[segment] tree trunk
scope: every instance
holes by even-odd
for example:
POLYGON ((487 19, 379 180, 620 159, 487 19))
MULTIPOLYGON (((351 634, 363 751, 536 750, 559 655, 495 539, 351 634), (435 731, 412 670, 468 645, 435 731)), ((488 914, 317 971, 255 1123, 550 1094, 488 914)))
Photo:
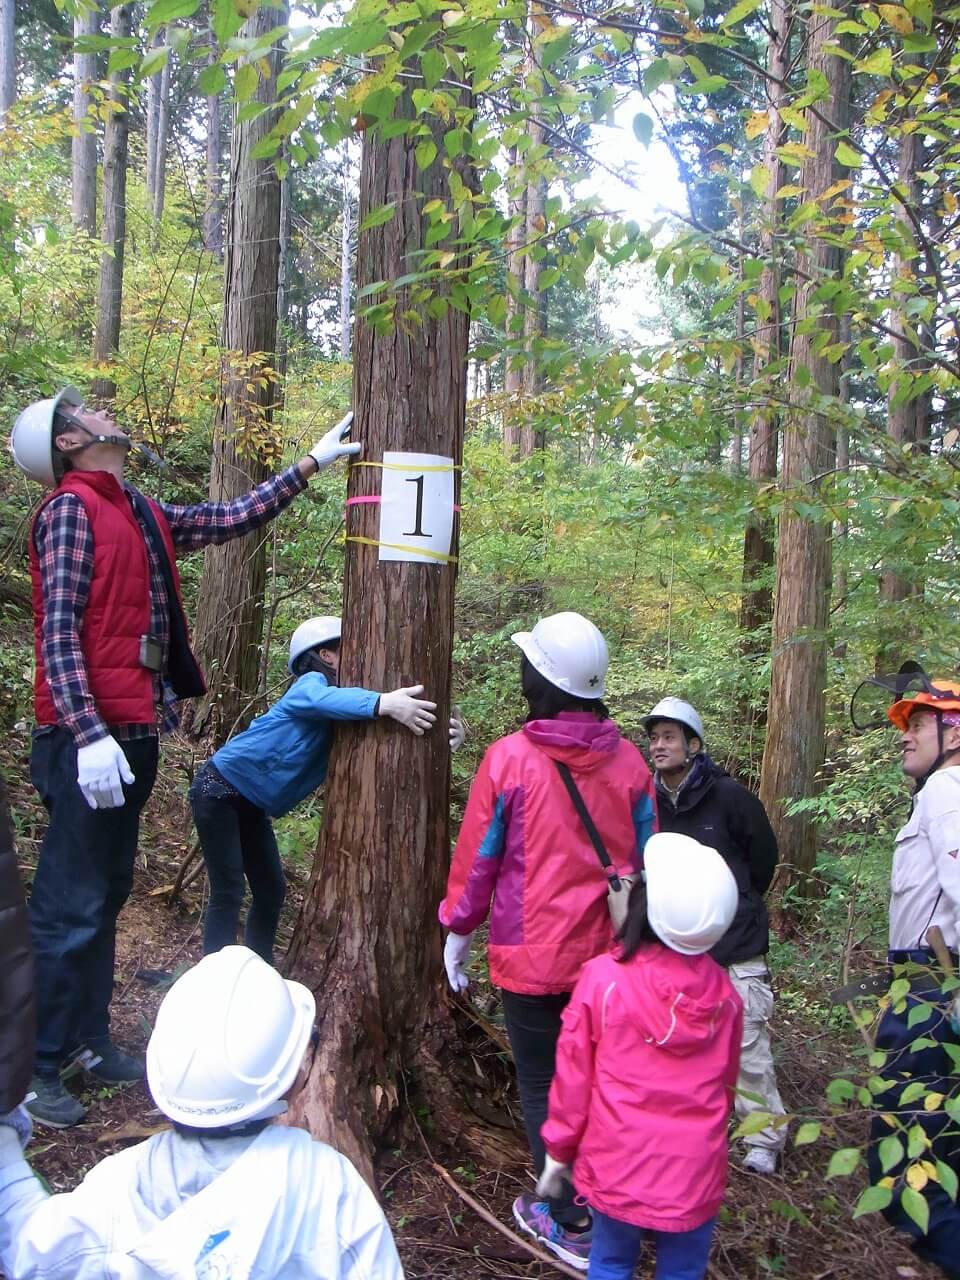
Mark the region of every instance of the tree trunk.
POLYGON ((174 55, 171 49, 161 71, 156 129, 156 140, 152 189, 153 204, 152 208, 154 220, 158 225, 162 218, 165 198, 170 109, 171 66, 174 55))
MULTIPOLYGON (((849 533, 849 517, 845 508, 841 519, 837 521, 834 532, 835 544, 834 560, 837 566, 834 576, 833 593, 835 599, 833 628, 835 633, 842 624, 846 608, 846 599, 849 587, 846 558, 849 533)), ((839 476, 849 472, 849 428, 845 425, 840 425, 837 432, 837 446, 836 469, 839 476)), ((842 376, 850 367, 849 352, 841 361, 840 399, 846 404, 849 400, 849 378, 842 376)), ((840 341, 850 343, 852 323, 848 312, 841 317, 840 341)), ((835 659, 842 661, 846 658, 847 642, 841 638, 835 643, 833 651, 835 659)))
MULTIPOLYGON (((219 94, 211 94, 206 98, 207 116, 206 155, 206 204, 204 212, 204 248, 220 259, 223 255, 223 223, 221 129, 221 98, 219 94)), ((214 65, 218 60, 218 49, 212 29, 209 33, 210 46, 208 56, 208 65, 214 65)))
MULTIPOLYGON (((88 116, 91 103, 90 86, 97 76, 97 54, 75 50, 73 59, 74 79, 74 96, 73 119, 75 132, 72 141, 72 223, 74 228, 85 233, 92 238, 96 236, 97 135, 94 123, 88 116)), ((74 17, 74 41, 86 37, 95 37, 98 33, 98 18, 97 9, 80 13, 74 17)))
MULTIPOLYGON (((816 792, 824 751, 827 624, 830 593, 830 525, 826 517, 809 519, 788 507, 780 519, 768 729, 762 767, 761 796, 777 832, 787 882, 796 882, 805 896, 812 896, 817 831, 808 813, 787 818, 784 810, 791 800, 810 797, 816 792)), ((808 225, 804 250, 800 257, 790 360, 789 406, 784 439, 783 486, 807 503, 817 503, 823 475, 831 471, 836 461, 836 430, 828 417, 814 409, 815 398, 839 394, 838 366, 821 353, 825 333, 833 344, 838 341, 839 317, 813 297, 823 280, 837 277, 841 264, 840 250, 826 238, 836 230, 816 222, 808 225), (810 374, 806 386, 799 373, 804 368, 810 374)), ((835 128, 844 129, 849 111, 849 64, 830 52, 834 20, 813 11, 807 19, 807 62, 810 79, 821 72, 830 88, 821 101, 828 105, 832 128, 808 110, 805 142, 813 155, 803 163, 800 181, 808 200, 817 200, 838 178, 835 128)))
POLYGON ((0 113, 5 113, 15 104, 17 97, 16 55, 16 0, 0 0, 0 113))
MULTIPOLYGON (((764 141, 763 160, 768 176, 760 240, 760 255, 765 261, 760 283, 755 343, 754 382, 763 378, 766 371, 772 371, 771 385, 766 387, 767 404, 753 415, 749 435, 748 476, 756 487, 776 478, 780 413, 775 398, 780 381, 774 371, 783 354, 777 233, 782 221, 781 204, 774 198, 783 181, 783 164, 776 150, 783 143, 784 128, 780 113, 785 97, 789 52, 791 19, 790 0, 771 0, 769 10, 770 35, 767 59, 769 76, 766 87, 769 100, 768 126, 764 141)), ((750 658, 764 653, 768 644, 761 630, 769 624, 772 616, 772 593, 769 578, 774 559, 774 532, 772 519, 759 513, 747 520, 744 541, 740 627, 742 652, 750 658)))
MULTIPOLYGON (((245 492, 268 476, 263 446, 270 436, 276 387, 272 372, 259 386, 261 368, 252 368, 248 358, 255 352, 263 353, 271 370, 276 349, 280 211, 280 186, 273 158, 257 158, 252 152, 274 123, 276 111, 268 111, 251 121, 236 124, 233 132, 226 263, 223 341, 228 363, 225 393, 215 426, 209 494, 212 501, 228 500, 245 492), (248 392, 247 382, 257 384, 248 392)), ((250 718, 257 692, 265 567, 263 533, 256 533, 206 550, 197 616, 196 643, 208 680, 208 697, 193 712, 191 732, 209 731, 218 743, 250 718)), ((286 23, 286 8, 260 9, 244 25, 242 36, 255 40, 286 23)), ((276 43, 269 56, 271 75, 260 79, 255 100, 273 105, 282 51, 276 43)))
MULTIPOLYGON (((151 209, 154 193, 154 182, 156 169, 157 141, 160 107, 160 98, 162 70, 148 76, 145 118, 146 136, 146 158, 145 189, 151 209)), ((163 31, 159 29, 155 32, 151 45, 151 49, 159 48, 163 43, 163 31)))
MULTIPOLYGON (((543 334, 543 296, 539 284, 541 264, 539 259, 529 252, 523 260, 523 280, 526 293, 524 319, 524 346, 526 358, 522 371, 522 392, 528 415, 535 404, 542 387, 540 354, 536 347, 543 334)), ((528 185, 526 199, 526 243, 533 246, 542 239, 544 226, 545 182, 535 178, 528 185)), ((519 453, 521 457, 529 457, 544 446, 544 433, 525 420, 520 430, 519 453)), ((534 146, 542 143, 544 135, 543 127, 536 120, 530 120, 529 130, 534 146)))
MULTIPOLYGON (((112 107, 108 114, 104 133, 102 242, 105 250, 101 257, 93 351, 94 364, 103 369, 119 351, 125 239, 128 136, 128 92, 130 68, 114 71, 110 78, 110 99, 112 107)), ((111 10, 111 33, 115 39, 130 38, 132 5, 119 5, 111 10)), ((110 402, 116 394, 116 384, 110 372, 101 372, 92 382, 91 397, 95 402, 110 402)))
MULTIPOLYGON (((338 726, 332 755, 323 826, 309 885, 288 957, 288 969, 318 994, 319 1043, 308 1082, 294 1104, 294 1118, 349 1156, 369 1177, 371 1143, 382 1134, 397 1103, 402 1069, 428 1065, 444 1008, 437 906, 442 897, 450 855, 448 821, 449 759, 447 740, 456 563, 419 564, 379 561, 377 548, 348 540, 345 567, 341 683, 387 690, 421 681, 438 705, 437 724, 421 739, 390 723, 338 726)), ((365 461, 378 462, 386 450, 409 450, 462 460, 468 320, 454 308, 436 320, 404 290, 397 298, 397 313, 416 306, 423 324, 378 334, 357 314, 354 339, 354 403, 362 431, 365 461)), ((397 279, 422 250, 426 226, 421 207, 429 199, 451 199, 445 170, 439 161, 418 172, 414 158, 415 140, 402 135, 386 141, 363 134, 359 218, 390 201, 397 205, 394 219, 358 238, 357 290, 376 280, 397 279)), ((382 476, 376 467, 354 467, 350 474, 350 496, 377 494, 382 476)), ((352 507, 347 524, 352 534, 377 537, 377 507, 352 507)), ((411 81, 396 107, 396 117, 412 118, 411 81)), ((444 128, 436 117, 423 117, 440 147, 444 128)))
POLYGON ((526 207, 528 187, 516 174, 516 168, 521 162, 516 146, 510 152, 510 170, 514 172, 517 188, 509 200, 508 215, 513 224, 507 243, 507 284, 506 331, 508 338, 508 350, 504 373, 504 449, 507 456, 513 459, 519 455, 521 439, 519 421, 524 375, 523 367, 509 353, 509 349, 518 338, 522 338, 524 326, 524 310, 521 296, 524 286, 524 256, 522 251, 526 238, 526 207))
POLYGON ((341 205, 341 264, 340 281, 340 359, 349 362, 351 351, 351 244, 352 222, 352 199, 349 183, 349 151, 344 147, 344 160, 342 172, 341 205))

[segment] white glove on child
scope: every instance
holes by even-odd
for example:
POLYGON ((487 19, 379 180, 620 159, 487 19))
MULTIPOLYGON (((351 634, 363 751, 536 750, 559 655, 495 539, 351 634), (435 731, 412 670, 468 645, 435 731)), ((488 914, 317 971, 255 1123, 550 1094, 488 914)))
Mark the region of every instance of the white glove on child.
POLYGON ((132 784, 135 778, 124 753, 117 741, 112 736, 108 735, 90 744, 77 749, 78 784, 88 805, 93 809, 105 809, 123 807, 125 800, 122 783, 132 784))
POLYGON ((465 740, 466 732, 464 723, 462 719, 459 707, 453 707, 449 723, 449 748, 451 752, 457 751, 463 744, 465 740))
POLYGON ((21 1104, 8 1112, 0 1114, 0 1128, 11 1129, 16 1134, 21 1151, 26 1147, 32 1134, 32 1121, 25 1105, 21 1104))
POLYGON ((380 695, 379 704, 379 715, 393 718, 412 731, 415 735, 420 736, 434 724, 436 717, 433 713, 436 708, 436 703, 419 697, 424 691, 423 685, 416 685, 380 695))
POLYGON ((448 982, 453 992, 458 994, 468 988, 469 980, 464 970, 469 957, 473 937, 473 933, 466 935, 458 935, 452 932, 447 934, 443 957, 448 982))
POLYGON ((572 1172, 571 1167, 556 1160, 546 1153, 544 1167, 536 1185, 536 1193, 544 1198, 557 1197, 563 1194, 563 1182, 572 1183, 572 1172))
POLYGON ((324 435, 322 439, 309 450, 309 454, 317 464, 318 470, 322 470, 342 457, 359 454, 363 445, 359 442, 343 442, 343 438, 351 427, 354 416, 352 409, 340 422, 324 435))

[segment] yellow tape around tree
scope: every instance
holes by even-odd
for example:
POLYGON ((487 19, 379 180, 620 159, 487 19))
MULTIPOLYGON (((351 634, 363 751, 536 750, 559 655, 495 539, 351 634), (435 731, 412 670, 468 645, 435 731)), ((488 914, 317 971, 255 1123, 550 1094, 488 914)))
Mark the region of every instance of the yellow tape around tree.
POLYGON ((356 535, 347 535, 345 540, 376 547, 385 547, 406 552, 411 554, 422 555, 445 563, 457 563, 458 557, 418 547, 401 544, 386 543, 375 539, 356 535))

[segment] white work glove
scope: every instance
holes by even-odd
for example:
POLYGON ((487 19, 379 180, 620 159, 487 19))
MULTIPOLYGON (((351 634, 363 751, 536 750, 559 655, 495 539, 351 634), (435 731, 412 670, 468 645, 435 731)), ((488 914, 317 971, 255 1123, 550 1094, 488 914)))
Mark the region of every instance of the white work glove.
POLYGON ((309 454, 317 464, 318 470, 322 470, 342 457, 359 454, 363 445, 359 442, 343 442, 343 438, 350 429, 354 416, 352 409, 340 422, 324 435, 322 439, 309 450, 309 454))
POLYGON ((32 1120, 25 1106, 22 1104, 7 1113, 0 1113, 0 1128, 12 1129, 16 1135, 19 1142, 20 1150, 24 1149, 29 1141, 32 1134, 32 1120))
POLYGON ((953 996, 950 1007, 950 1024, 954 1034, 960 1034, 960 994, 953 996))
POLYGON ((564 1188, 563 1183, 572 1183, 572 1171, 570 1165, 562 1164, 546 1153, 544 1167, 536 1185, 536 1193, 545 1198, 562 1196, 564 1188))
POLYGON ((117 741, 112 736, 109 735, 77 750, 78 784, 88 805, 93 809, 104 809, 122 807, 125 801, 122 783, 132 784, 135 778, 124 753, 117 741))
POLYGON ((468 988, 469 980, 464 970, 469 957, 473 937, 473 933, 466 935, 458 935, 451 932, 447 936, 444 948, 443 958, 448 982, 453 992, 458 994, 468 988))
POLYGON ((393 718, 412 731, 415 735, 420 736, 434 724, 436 703, 419 697, 424 691, 423 685, 416 685, 380 695, 379 704, 379 715, 393 718))
POLYGON ((449 747, 451 752, 456 752, 463 744, 465 740, 466 734, 465 726, 461 716, 460 708, 455 706, 452 711, 449 723, 449 747))

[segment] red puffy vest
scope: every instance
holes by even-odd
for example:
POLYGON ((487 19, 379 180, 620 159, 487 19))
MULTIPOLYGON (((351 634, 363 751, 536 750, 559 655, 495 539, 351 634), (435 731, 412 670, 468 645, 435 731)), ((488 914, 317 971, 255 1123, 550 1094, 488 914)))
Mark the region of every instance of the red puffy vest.
MULTIPOLYGON (((157 723, 154 675, 140 664, 140 639, 150 631, 150 580, 149 559, 144 535, 121 485, 106 471, 70 471, 37 510, 63 492, 72 492, 82 502, 93 532, 94 560, 89 594, 79 634, 89 686, 99 714, 108 725, 157 723)), ((34 693, 35 715, 38 725, 57 724, 57 715, 45 674, 41 645, 44 613, 39 560, 31 530, 29 550, 33 605, 36 671, 34 693)), ((159 506, 147 498, 163 539, 178 597, 170 609, 182 609, 174 547, 167 522, 159 506)))

